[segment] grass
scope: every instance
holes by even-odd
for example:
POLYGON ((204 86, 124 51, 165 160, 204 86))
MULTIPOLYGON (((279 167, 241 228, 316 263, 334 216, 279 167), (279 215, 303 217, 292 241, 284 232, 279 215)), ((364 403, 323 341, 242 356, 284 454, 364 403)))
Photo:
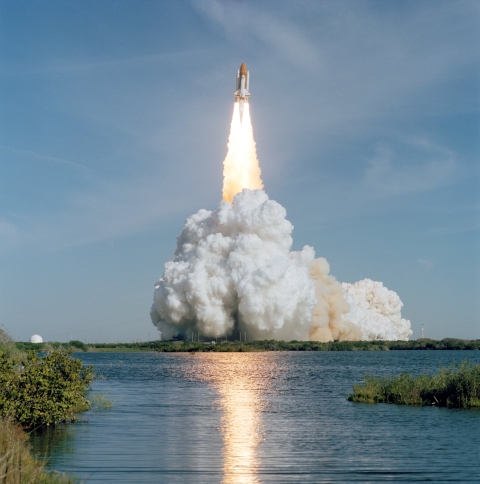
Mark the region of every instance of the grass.
POLYGON ((434 406, 456 408, 467 408, 480 407, 480 365, 465 361, 447 368, 442 367, 437 374, 413 376, 412 374, 401 374, 395 377, 387 377, 365 376, 364 384, 354 385, 353 389, 354 393, 348 396, 348 401, 364 403, 389 403, 422 406, 434 406))
POLYGON ((46 471, 44 462, 37 460, 32 456, 27 434, 23 431, 21 427, 9 420, 0 419, 0 482, 3 484, 59 484, 74 483, 78 481, 67 476, 53 471, 46 471))
POLYGON ((104 410, 112 408, 114 404, 114 400, 113 402, 106 394, 96 393, 92 394, 94 395, 89 396, 89 399, 91 406, 90 408, 93 410, 104 410))

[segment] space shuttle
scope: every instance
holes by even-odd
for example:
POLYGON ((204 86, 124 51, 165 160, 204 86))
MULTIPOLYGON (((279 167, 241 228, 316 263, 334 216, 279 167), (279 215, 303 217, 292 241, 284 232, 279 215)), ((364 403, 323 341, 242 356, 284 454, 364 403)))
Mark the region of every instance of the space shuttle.
POLYGON ((234 93, 235 98, 235 102, 239 103, 240 119, 241 121, 243 117, 244 103, 248 103, 248 98, 250 97, 249 88, 249 84, 250 76, 245 63, 242 63, 239 70, 237 71, 236 86, 236 90, 234 93))

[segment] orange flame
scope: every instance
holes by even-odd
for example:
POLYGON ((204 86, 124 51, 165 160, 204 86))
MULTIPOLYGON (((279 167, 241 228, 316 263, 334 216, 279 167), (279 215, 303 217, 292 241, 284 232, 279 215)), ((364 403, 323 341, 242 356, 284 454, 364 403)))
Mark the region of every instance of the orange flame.
POLYGON ((263 189, 263 183, 261 179, 261 172, 256 151, 256 144, 254 140, 248 103, 244 103, 244 107, 242 121, 240 118, 240 107, 238 102, 235 102, 228 145, 228 152, 224 162, 223 200, 232 203, 234 196, 245 188, 252 189, 263 189))

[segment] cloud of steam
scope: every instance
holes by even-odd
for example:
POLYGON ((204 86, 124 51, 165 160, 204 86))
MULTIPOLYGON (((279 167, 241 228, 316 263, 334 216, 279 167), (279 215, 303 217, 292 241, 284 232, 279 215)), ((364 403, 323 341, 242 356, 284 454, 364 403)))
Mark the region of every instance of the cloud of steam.
POLYGON ((315 286, 317 302, 313 312, 310 330, 310 340, 326 342, 337 340, 348 340, 352 341, 362 339, 361 331, 356 325, 344 318, 351 308, 344 296, 344 292, 342 286, 333 276, 329 274, 330 269, 327 260, 323 258, 319 258, 313 261, 310 274, 315 286))
POLYGON ((163 276, 156 285, 152 310, 152 320, 167 337, 178 332, 192 331, 213 337, 223 336, 237 330, 247 333, 250 338, 308 339, 312 312, 316 302, 314 284, 310 276, 310 269, 315 256, 313 248, 306 246, 300 252, 290 252, 292 225, 286 219, 286 211, 280 204, 269 199, 263 190, 245 190, 237 194, 232 205, 224 200, 214 212, 201 210, 187 219, 181 234, 178 238, 174 261, 166 262, 163 276))
POLYGON ((352 284, 346 283, 341 283, 345 292, 345 298, 350 306, 350 311, 347 315, 343 316, 344 320, 353 324, 361 330, 363 340, 407 340, 412 333, 410 321, 401 318, 401 309, 403 304, 397 293, 384 287, 382 282, 365 279, 352 284))
POLYGON ((156 283, 151 316, 153 322, 167 339, 178 333, 198 333, 210 337, 220 337, 230 334, 246 333, 250 339, 316 340, 321 341, 375 339, 403 339, 409 336, 409 322, 400 318, 401 301, 395 293, 383 287, 382 283, 361 281, 353 285, 339 283, 329 272, 328 262, 324 258, 315 259, 314 248, 306 246, 300 251, 291 251, 293 226, 286 218, 286 211, 280 204, 268 198, 264 191, 245 189, 235 196, 233 205, 223 200, 214 212, 201 210, 187 219, 177 242, 174 260, 166 262, 163 277, 156 283))

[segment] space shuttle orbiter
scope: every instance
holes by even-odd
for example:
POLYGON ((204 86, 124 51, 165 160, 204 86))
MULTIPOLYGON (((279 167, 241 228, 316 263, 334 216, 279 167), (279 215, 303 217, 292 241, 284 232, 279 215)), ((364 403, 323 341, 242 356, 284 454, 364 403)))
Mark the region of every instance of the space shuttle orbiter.
POLYGON ((241 120, 243 116, 244 103, 247 102, 251 94, 249 92, 249 84, 250 76, 245 63, 242 63, 237 73, 236 86, 236 90, 234 94, 235 98, 235 102, 239 102, 240 118, 241 120))

